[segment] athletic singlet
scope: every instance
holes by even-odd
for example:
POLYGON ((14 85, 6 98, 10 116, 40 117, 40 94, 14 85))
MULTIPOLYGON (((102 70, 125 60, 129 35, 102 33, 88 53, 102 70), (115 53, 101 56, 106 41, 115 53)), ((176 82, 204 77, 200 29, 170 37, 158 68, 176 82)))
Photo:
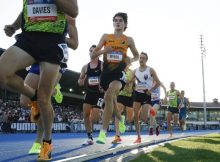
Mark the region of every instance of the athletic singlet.
MULTIPOLYGON (((124 89, 119 92, 119 95, 124 96, 131 97, 132 95, 133 83, 130 83, 124 87, 124 89)), ((132 71, 131 70, 127 70, 125 74, 125 78, 128 82, 131 78, 131 75, 132 71)))
POLYGON ((22 31, 31 32, 45 32, 52 33, 61 34, 65 33, 66 27, 67 29, 65 14, 57 9, 57 8, 53 0, 23 0, 23 4, 22 21, 22 31))
POLYGON ((125 35, 121 35, 119 38, 115 38, 114 34, 108 34, 107 36, 107 40, 104 45, 105 46, 110 46, 113 48, 113 52, 109 53, 104 55, 103 59, 104 61, 103 68, 103 72, 106 73, 119 73, 124 70, 126 66, 125 59, 127 56, 128 43, 128 39, 125 35))
POLYGON ((187 105, 186 100, 187 100, 185 96, 183 99, 179 99, 179 103, 181 103, 180 108, 181 106, 180 110, 182 111, 186 111, 186 103, 187 105))
POLYGON ((159 86, 151 92, 151 101, 155 101, 160 100, 160 86, 159 86))
POLYGON ((151 76, 150 69, 151 69, 148 65, 147 67, 142 73, 138 67, 135 71, 135 75, 137 82, 136 86, 135 87, 135 91, 142 93, 145 93, 147 89, 148 89, 148 90, 152 88, 153 84, 153 77, 151 76))
POLYGON ((87 88, 86 86, 87 91, 94 92, 99 92, 100 77, 101 73, 101 62, 102 61, 98 60, 98 64, 96 68, 92 69, 91 67, 90 69, 90 63, 88 63, 87 68, 87 73, 86 71, 87 79, 87 88))
POLYGON ((168 91, 168 105, 169 107, 173 107, 177 108, 177 103, 178 101, 177 94, 176 90, 172 91, 174 92, 168 91))

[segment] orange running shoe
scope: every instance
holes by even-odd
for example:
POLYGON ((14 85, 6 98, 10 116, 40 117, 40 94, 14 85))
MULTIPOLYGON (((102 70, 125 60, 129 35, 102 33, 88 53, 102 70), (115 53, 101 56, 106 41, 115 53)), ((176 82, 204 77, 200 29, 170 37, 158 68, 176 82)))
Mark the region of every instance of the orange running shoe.
POLYGON ((112 144, 116 144, 121 142, 123 140, 119 137, 121 136, 117 136, 117 134, 112 142, 112 144))
POLYGON ((141 138, 137 138, 135 142, 133 143, 136 144, 141 143, 141 138))
POLYGON ((48 142, 43 142, 42 146, 40 147, 42 147, 40 153, 39 153, 37 161, 48 161, 52 159, 51 152, 52 154, 52 144, 46 143, 48 142))
POLYGON ((31 122, 34 122, 35 123, 39 120, 40 116, 40 111, 37 104, 37 101, 32 101, 31 106, 31 122))

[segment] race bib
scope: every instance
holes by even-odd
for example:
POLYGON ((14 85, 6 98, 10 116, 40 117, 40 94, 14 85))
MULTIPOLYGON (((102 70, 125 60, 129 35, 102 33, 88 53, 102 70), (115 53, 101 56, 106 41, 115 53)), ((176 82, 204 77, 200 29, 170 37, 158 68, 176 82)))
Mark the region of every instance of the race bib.
POLYGON ((104 103, 104 99, 103 98, 99 98, 97 104, 98 107, 102 108, 104 103))
POLYGON ((136 88, 136 90, 146 90, 147 88, 147 84, 143 82, 139 83, 137 83, 136 88))
POLYGON ((57 19, 57 8, 53 1, 49 0, 45 1, 46 0, 28 0, 27 3, 27 12, 28 20, 31 22, 48 21, 56 21, 57 19))
POLYGON ((154 100, 159 100, 160 97, 158 93, 151 93, 151 99, 154 100))
POLYGON ((127 82, 126 78, 126 74, 125 71, 120 72, 122 73, 122 75, 120 79, 122 81, 125 83, 127 82))
POLYGON ((63 60, 62 58, 61 63, 67 63, 67 62, 69 58, 69 56, 68 47, 66 43, 61 43, 63 44, 58 44, 58 46, 62 49, 63 53, 63 60))
POLYGON ((88 83, 90 86, 99 85, 99 77, 89 77, 88 79, 88 83))
POLYGON ((123 56, 121 52, 113 52, 108 54, 107 55, 107 61, 109 62, 118 63, 122 61, 123 57, 123 56))
POLYGON ((168 96, 169 100, 174 100, 175 98, 175 96, 168 96))

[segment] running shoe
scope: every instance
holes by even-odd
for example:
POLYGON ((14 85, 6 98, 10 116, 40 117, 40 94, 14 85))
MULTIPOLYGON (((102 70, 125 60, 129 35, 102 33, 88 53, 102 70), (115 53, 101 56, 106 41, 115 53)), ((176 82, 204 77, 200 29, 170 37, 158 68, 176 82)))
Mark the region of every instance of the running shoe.
POLYGON ((58 103, 62 103, 63 99, 63 96, 60 90, 61 88, 60 84, 58 83, 55 88, 56 90, 56 94, 53 95, 53 97, 54 97, 56 102, 58 103))
POLYGON ((51 155, 52 151, 52 144, 46 143, 48 142, 43 142, 41 150, 38 156, 37 162, 38 161, 48 161, 52 159, 51 155))
POLYGON ((37 104, 37 101, 32 101, 31 104, 31 122, 34 122, 35 123, 39 120, 40 116, 40 111, 37 104))
POLYGON ((153 128, 150 128, 149 133, 150 136, 153 135, 153 128))
POLYGON ((96 142, 96 143, 101 144, 105 144, 106 142, 106 133, 104 131, 100 131, 98 138, 96 142))
POLYGON ((90 138, 86 139, 82 144, 83 146, 88 145, 93 145, 94 143, 92 139, 90 138))
POLYGON ((114 141, 113 139, 112 144, 116 144, 121 142, 123 140, 120 138, 121 137, 116 135, 114 138, 114 141))
POLYGON ((156 135, 158 136, 160 133, 160 128, 159 124, 156 128, 156 135))
POLYGON ((141 142, 141 138, 137 138, 134 142, 134 144, 142 143, 141 142))
POLYGON ((119 129, 120 133, 124 133, 126 129, 125 122, 125 116, 123 115, 121 115, 121 120, 119 122, 119 129))
POLYGON ((173 138, 173 135, 171 134, 167 137, 169 138, 173 138))
POLYGON ((29 154, 39 154, 41 149, 41 144, 36 142, 34 142, 31 148, 28 153, 29 154))

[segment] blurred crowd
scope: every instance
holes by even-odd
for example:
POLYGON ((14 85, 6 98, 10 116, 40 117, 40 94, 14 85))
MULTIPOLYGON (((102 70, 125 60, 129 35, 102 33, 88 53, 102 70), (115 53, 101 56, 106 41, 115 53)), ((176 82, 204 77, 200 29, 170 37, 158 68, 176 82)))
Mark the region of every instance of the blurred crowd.
MULTIPOLYGON (((0 98, 0 123, 9 123, 26 122, 30 122, 30 109, 28 108, 21 107, 18 101, 12 101, 10 100, 6 102, 3 102, 0 98)), ((82 121, 83 119, 83 115, 82 111, 78 106, 74 105, 55 105, 54 103, 53 108, 54 106, 55 117, 54 122, 66 122, 64 123, 71 122, 75 122, 82 121)))

